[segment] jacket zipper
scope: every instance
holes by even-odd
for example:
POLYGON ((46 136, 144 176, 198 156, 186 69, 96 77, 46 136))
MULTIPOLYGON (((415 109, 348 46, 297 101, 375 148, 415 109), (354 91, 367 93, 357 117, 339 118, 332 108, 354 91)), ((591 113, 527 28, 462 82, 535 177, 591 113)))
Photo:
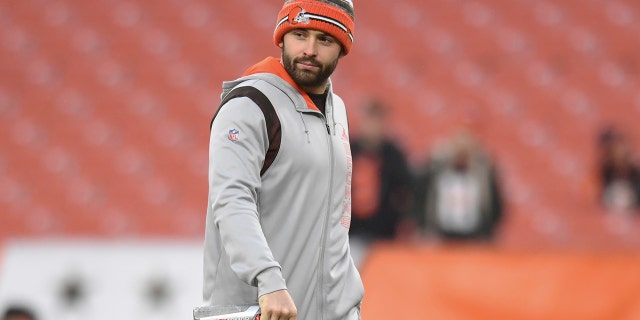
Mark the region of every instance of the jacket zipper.
POLYGON ((330 130, 327 118, 323 114, 323 119, 328 133, 327 140, 330 158, 330 168, 329 183, 328 187, 329 193, 327 207, 327 213, 325 217, 321 242, 322 246, 321 247, 319 282, 320 286, 320 315, 319 320, 324 319, 324 304, 325 298, 324 291, 324 287, 325 257, 329 225, 329 219, 331 215, 331 211, 332 195, 331 188, 333 184, 334 172, 334 153, 330 130))
POLYGON ((327 129, 327 142, 329 151, 330 167, 330 171, 328 188, 329 192, 327 207, 322 233, 319 262, 319 271, 318 275, 319 291, 318 299, 319 301, 319 307, 318 309, 320 314, 318 319, 320 320, 324 319, 324 315, 323 311, 324 307, 324 283, 323 283, 325 267, 325 255, 329 220, 331 213, 332 194, 331 187, 333 185, 334 167, 334 153, 331 132, 327 117, 319 111, 308 111, 305 113, 317 113, 322 119, 327 129))

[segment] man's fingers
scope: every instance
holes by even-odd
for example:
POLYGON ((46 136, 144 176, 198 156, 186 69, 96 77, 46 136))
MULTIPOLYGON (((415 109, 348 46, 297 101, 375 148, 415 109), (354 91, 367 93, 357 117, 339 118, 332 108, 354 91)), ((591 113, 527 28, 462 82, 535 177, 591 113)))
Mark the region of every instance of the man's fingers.
POLYGON ((297 312, 294 308, 293 310, 285 308, 280 309, 272 309, 262 310, 261 320, 297 320, 297 312))

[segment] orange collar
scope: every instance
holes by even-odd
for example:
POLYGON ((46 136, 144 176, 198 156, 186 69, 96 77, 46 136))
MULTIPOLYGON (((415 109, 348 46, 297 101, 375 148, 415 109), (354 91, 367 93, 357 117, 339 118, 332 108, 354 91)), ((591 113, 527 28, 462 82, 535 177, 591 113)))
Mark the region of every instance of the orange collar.
POLYGON ((318 107, 314 103, 306 92, 301 89, 294 81, 286 71, 281 63, 280 59, 273 57, 268 57, 263 60, 248 69, 244 72, 243 76, 247 76, 252 74, 261 73, 270 73, 274 74, 278 76, 284 80, 297 90, 299 94, 301 94, 310 109, 320 111, 318 107))

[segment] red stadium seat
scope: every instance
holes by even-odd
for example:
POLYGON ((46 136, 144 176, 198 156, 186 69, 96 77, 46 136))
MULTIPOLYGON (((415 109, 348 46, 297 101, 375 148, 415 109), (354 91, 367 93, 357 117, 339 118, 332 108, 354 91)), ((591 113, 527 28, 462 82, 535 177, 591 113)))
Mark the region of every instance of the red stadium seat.
MULTIPOLYGON (((41 3, 32 1, 0 2, 0 164, 2 197, 0 203, 2 237, 49 233, 86 234, 109 237, 117 234, 199 236, 205 209, 208 124, 217 107, 221 81, 236 78, 250 65, 268 55, 280 55, 271 38, 275 18, 264 19, 264 12, 276 12, 283 1, 100 1, 41 3)), ((358 23, 354 51, 342 61, 333 79, 338 92, 353 109, 374 94, 392 106, 390 133, 405 148, 413 166, 421 163, 433 147, 455 129, 472 123, 482 141, 495 158, 506 187, 509 217, 502 229, 505 242, 563 241, 564 236, 591 242, 629 241, 623 227, 603 221, 593 199, 585 199, 580 186, 592 175, 598 129, 609 123, 620 126, 640 144, 640 103, 638 67, 640 63, 640 7, 635 1, 475 1, 405 0, 389 5, 388 1, 370 0, 356 5, 358 23)), ((358 115, 352 111, 352 123, 358 125, 358 115)))

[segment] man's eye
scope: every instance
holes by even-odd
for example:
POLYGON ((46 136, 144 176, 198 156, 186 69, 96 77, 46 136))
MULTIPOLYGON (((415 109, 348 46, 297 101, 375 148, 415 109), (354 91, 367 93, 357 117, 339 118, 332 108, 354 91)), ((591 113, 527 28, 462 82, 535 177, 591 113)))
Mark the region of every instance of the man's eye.
POLYGON ((324 44, 329 45, 334 43, 336 41, 332 38, 327 37, 323 37, 318 40, 324 44))

